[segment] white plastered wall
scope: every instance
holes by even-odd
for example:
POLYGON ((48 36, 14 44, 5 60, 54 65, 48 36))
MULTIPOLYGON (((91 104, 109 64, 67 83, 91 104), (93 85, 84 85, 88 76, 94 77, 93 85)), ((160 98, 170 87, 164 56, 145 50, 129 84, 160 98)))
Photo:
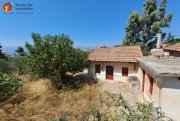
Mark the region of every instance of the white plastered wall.
POLYGON ((101 72, 100 73, 96 73, 96 77, 99 79, 101 79, 105 80, 106 78, 106 66, 113 66, 113 80, 118 81, 126 81, 127 79, 127 77, 123 77, 122 74, 122 67, 127 67, 128 69, 128 76, 137 75, 136 68, 136 63, 130 63, 114 62, 92 62, 91 61, 90 66, 88 70, 89 74, 93 76, 95 73, 95 64, 100 64, 101 70, 101 72))
POLYGON ((163 80, 162 90, 161 99, 161 106, 163 111, 169 116, 175 119, 176 120, 180 120, 180 81, 178 77, 164 77, 163 80))

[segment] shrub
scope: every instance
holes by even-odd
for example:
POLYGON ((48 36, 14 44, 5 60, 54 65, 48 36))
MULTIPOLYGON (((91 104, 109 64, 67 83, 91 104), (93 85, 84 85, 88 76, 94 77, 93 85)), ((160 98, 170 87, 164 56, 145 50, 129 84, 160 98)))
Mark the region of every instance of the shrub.
POLYGON ((13 77, 11 77, 6 74, 4 74, 0 72, 0 101, 2 101, 13 95, 15 93, 21 89, 23 81, 20 79, 13 77))
POLYGON ((40 77, 48 78, 52 80, 53 85, 59 89, 61 89, 65 80, 66 74, 67 72, 76 73, 81 71, 85 68, 87 67, 87 53, 79 49, 77 49, 73 48, 73 42, 70 38, 70 37, 64 34, 54 36, 48 35, 42 37, 40 34, 32 33, 32 38, 34 42, 34 45, 32 45, 27 42, 26 43, 26 47, 28 50, 28 59, 29 57, 28 65, 31 69, 32 73, 40 77))
POLYGON ((9 73, 11 69, 7 60, 1 59, 0 60, 0 72, 7 73, 9 73))
POLYGON ((12 74, 13 72, 17 72, 21 75, 22 74, 27 73, 29 72, 26 62, 27 64, 27 57, 23 56, 23 57, 18 56, 16 57, 9 57, 5 60, 6 59, 0 59, 0 72, 2 72, 8 74, 12 74))
POLYGON ((9 64, 10 68, 13 68, 9 71, 12 73, 13 72, 18 72, 19 75, 26 74, 29 72, 27 65, 28 58, 25 56, 16 56, 18 57, 13 57, 9 58, 9 64))

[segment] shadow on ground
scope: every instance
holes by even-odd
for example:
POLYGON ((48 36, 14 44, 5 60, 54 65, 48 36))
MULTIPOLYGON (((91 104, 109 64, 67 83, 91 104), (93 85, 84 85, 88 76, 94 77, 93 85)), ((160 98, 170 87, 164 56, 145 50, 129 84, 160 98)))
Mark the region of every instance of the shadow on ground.
POLYGON ((81 88, 86 85, 90 85, 97 84, 98 81, 94 79, 94 78, 90 76, 86 73, 77 73, 79 74, 71 75, 66 76, 64 80, 65 80, 63 86, 63 88, 72 89, 76 89, 74 90, 81 88))

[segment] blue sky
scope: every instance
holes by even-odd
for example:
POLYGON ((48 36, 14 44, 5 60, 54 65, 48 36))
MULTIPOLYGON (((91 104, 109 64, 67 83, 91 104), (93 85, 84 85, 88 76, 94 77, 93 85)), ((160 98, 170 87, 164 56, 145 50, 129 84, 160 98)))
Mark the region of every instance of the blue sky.
MULTIPOLYGON (((8 14, 2 14, 2 10, 0 10, 0 42, 4 47, 19 46, 23 46, 26 40, 32 43, 31 34, 32 32, 36 32, 42 34, 40 35, 50 34, 54 35, 64 33, 69 35, 74 42, 74 46, 85 47, 96 47, 101 45, 105 45, 112 46, 118 44, 120 44, 125 34, 124 27, 127 22, 130 11, 134 10, 140 12, 143 4, 146 0, 9 0, 9 2, 18 3, 30 3, 34 4, 33 14, 28 15, 22 14, 19 15, 15 14, 14 15, 8 14)), ((180 7, 179 9, 180 1, 178 0, 168 0, 167 13, 171 12, 174 13, 173 20, 170 28, 165 31, 171 31, 175 35, 180 34, 180 7)), ((1 6, 4 1, 0 0, 1 6)))

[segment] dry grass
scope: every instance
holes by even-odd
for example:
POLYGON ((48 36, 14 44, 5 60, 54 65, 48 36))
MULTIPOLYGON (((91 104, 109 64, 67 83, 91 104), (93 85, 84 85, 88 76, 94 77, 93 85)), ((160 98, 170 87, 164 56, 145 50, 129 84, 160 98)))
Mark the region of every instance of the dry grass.
MULTIPOLYGON (((45 121, 43 120, 49 121, 53 118, 57 118, 61 116, 64 113, 68 113, 75 116, 76 115, 84 111, 91 105, 96 105, 97 103, 97 99, 99 95, 100 91, 98 85, 85 85, 81 88, 75 91, 76 90, 64 90, 58 91, 51 87, 51 84, 49 80, 45 79, 40 79, 36 81, 25 81, 24 85, 21 91, 6 101, 0 104, 0 121, 45 121)), ((23 79, 26 80, 30 77, 28 77, 24 76, 23 79)))

